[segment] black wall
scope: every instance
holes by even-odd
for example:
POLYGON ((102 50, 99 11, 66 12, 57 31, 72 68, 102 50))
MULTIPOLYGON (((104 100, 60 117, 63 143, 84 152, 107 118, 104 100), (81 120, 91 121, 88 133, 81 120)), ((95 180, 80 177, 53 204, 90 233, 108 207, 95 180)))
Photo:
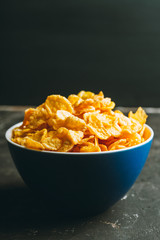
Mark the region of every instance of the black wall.
POLYGON ((71 0, 6 0, 1 2, 0 13, 2 18, 1 25, 1 71, 0 104, 17 104, 38 105, 43 102, 47 95, 55 93, 67 96, 71 93, 76 93, 82 89, 96 92, 103 90, 106 96, 111 97, 118 105, 129 106, 153 106, 160 107, 160 1, 154 0, 71 0))

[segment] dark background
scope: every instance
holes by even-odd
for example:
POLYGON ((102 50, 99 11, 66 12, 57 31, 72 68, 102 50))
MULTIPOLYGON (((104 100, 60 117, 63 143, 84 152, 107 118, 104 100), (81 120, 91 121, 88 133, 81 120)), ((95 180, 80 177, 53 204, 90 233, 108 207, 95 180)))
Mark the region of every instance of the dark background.
POLYGON ((62 0, 7 0, 1 1, 0 14, 2 18, 1 23, 1 73, 0 96, 0 104, 19 105, 38 105, 44 101, 47 95, 52 94, 61 94, 67 96, 72 93, 77 93, 82 89, 96 92, 103 90, 106 96, 112 98, 118 105, 125 106, 151 106, 160 107, 160 0, 154 0, 62 0))

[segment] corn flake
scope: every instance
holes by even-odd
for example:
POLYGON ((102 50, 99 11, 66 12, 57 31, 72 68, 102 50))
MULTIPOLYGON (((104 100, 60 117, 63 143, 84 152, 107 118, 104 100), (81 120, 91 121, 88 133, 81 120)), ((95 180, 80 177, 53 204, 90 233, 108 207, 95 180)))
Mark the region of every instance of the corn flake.
POLYGON ((65 110, 71 113, 73 112, 73 110, 72 105, 68 99, 62 96, 58 95, 52 95, 48 96, 44 104, 45 104, 45 106, 49 113, 52 115, 52 114, 57 112, 57 110, 65 110))
POLYGON ((98 152, 116 150, 134 146, 143 142, 149 137, 146 128, 145 123, 147 119, 147 115, 143 109, 140 106, 134 114, 131 110, 126 117, 121 111, 117 110, 114 111, 115 103, 109 98, 104 96, 103 92, 101 90, 98 94, 88 91, 81 91, 77 94, 71 94, 67 98, 60 95, 52 95, 48 96, 44 103, 35 108, 30 108, 25 111, 23 123, 20 127, 13 129, 12 136, 12 141, 18 144, 31 149, 52 151, 61 152, 98 152))

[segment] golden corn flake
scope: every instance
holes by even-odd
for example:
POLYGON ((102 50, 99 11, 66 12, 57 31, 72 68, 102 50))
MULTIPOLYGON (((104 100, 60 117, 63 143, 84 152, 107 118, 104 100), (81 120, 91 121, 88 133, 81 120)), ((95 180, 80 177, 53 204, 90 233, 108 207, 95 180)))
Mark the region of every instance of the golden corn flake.
POLYGON ((68 99, 62 96, 58 95, 50 95, 52 96, 48 96, 44 104, 45 104, 45 108, 47 109, 51 116, 54 112, 55 114, 57 110, 65 110, 71 113, 73 112, 72 104, 70 103, 68 99))
POLYGON ((60 138, 61 139, 65 139, 73 143, 73 144, 77 144, 83 137, 83 132, 81 131, 75 131, 67 129, 67 128, 62 127, 58 129, 56 133, 56 136, 60 138))
POLYGON ((148 116, 140 106, 134 114, 131 110, 126 117, 121 111, 117 110, 113 111, 115 104, 110 98, 104 96, 103 92, 101 90, 98 94, 88 91, 80 91, 77 95, 73 94, 69 95, 68 98, 58 95, 52 95, 48 96, 44 103, 35 108, 30 108, 25 111, 23 123, 20 127, 14 129, 12 133, 12 141, 25 147, 38 150, 43 150, 61 152, 98 152, 116 150, 134 146, 143 142, 148 138, 146 131, 145 123, 148 116))
POLYGON ((26 127, 30 129, 40 129, 38 130, 45 128, 47 124, 46 121, 49 117, 49 115, 46 109, 45 108, 44 104, 41 105, 35 109, 32 108, 25 111, 25 114, 23 123, 22 127, 26 127))
POLYGON ((129 113, 129 118, 133 120, 134 119, 138 121, 139 123, 143 125, 144 124, 145 124, 147 117, 147 115, 144 110, 143 110, 140 106, 134 115, 134 112, 133 114, 131 110, 129 113))
POLYGON ((41 143, 28 136, 27 136, 23 138, 21 144, 26 147, 29 148, 33 149, 44 150, 45 149, 41 143))
POLYGON ((87 126, 90 132, 100 139, 108 139, 111 135, 117 137, 121 134, 121 129, 117 123, 115 118, 111 116, 108 116, 108 114, 96 114, 92 113, 94 114, 90 114, 87 121, 88 122, 87 126))
POLYGON ((50 117, 47 121, 48 125, 54 129, 55 130, 59 129, 59 128, 64 126, 65 125, 65 121, 70 115, 71 117, 71 113, 64 110, 57 110, 57 112, 53 115, 55 116, 50 117))
POLYGON ((42 143, 46 150, 55 151, 57 151, 61 148, 62 144, 62 140, 57 137, 55 137, 49 136, 45 138, 42 143))
POLYGON ((83 146, 80 148, 80 152, 101 152, 101 151, 100 147, 95 145, 92 143, 93 144, 89 144, 85 146, 83 146))
POLYGON ((95 95, 95 94, 89 91, 81 91, 78 93, 78 97, 79 97, 84 100, 88 99, 92 99, 95 95))
POLYGON ((79 131, 79 130, 81 131, 85 131, 86 127, 86 124, 84 120, 73 115, 69 116, 65 121, 65 126, 66 128, 79 131))

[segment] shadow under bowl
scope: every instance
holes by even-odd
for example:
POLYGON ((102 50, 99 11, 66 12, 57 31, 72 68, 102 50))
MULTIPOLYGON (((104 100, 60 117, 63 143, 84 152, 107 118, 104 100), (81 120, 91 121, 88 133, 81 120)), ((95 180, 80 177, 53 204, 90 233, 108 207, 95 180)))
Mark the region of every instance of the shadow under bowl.
POLYGON ((57 212, 69 215, 93 215, 101 212, 112 206, 114 204, 124 196, 134 183, 141 171, 145 163, 149 153, 154 134, 152 129, 146 124, 145 136, 148 140, 136 146, 124 149, 112 151, 96 153, 69 153, 45 151, 39 151, 25 148, 11 141, 12 131, 14 128, 22 124, 18 123, 7 130, 6 137, 11 155, 19 173, 25 182, 33 191, 37 193, 40 198, 45 199, 45 203, 50 205, 57 212))

